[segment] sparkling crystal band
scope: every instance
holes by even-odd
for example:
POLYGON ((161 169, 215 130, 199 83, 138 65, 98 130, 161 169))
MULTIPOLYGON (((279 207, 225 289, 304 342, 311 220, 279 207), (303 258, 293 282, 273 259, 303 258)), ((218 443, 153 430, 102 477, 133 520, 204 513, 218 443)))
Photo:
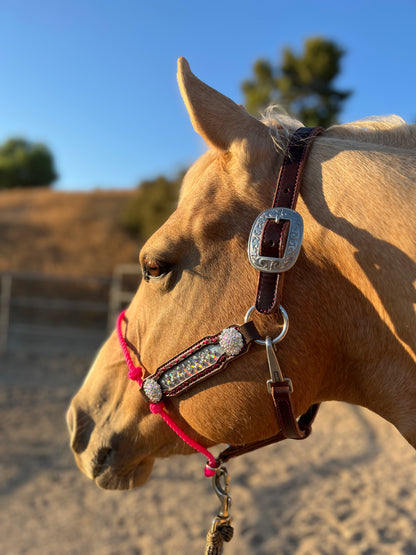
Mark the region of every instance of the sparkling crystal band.
POLYGON ((258 335, 253 323, 249 322, 241 326, 234 325, 213 336, 208 336, 199 341, 158 368, 155 373, 144 380, 142 388, 144 393, 150 402, 157 403, 164 397, 172 397, 182 392, 196 383, 221 370, 229 362, 247 351, 251 343, 258 335))

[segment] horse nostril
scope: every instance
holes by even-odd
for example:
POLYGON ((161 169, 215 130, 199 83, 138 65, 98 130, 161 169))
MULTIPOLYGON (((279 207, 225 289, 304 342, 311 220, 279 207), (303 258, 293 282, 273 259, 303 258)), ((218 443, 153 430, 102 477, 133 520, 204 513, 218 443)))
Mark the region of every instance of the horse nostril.
POLYGON ((67 413, 67 422, 71 437, 71 447, 73 451, 79 454, 87 448, 92 431, 95 425, 91 417, 86 412, 72 403, 67 413))
POLYGON ((99 449, 93 461, 93 465, 92 474, 94 479, 101 474, 103 470, 106 463, 109 459, 112 454, 113 450, 108 447, 104 447, 99 449))

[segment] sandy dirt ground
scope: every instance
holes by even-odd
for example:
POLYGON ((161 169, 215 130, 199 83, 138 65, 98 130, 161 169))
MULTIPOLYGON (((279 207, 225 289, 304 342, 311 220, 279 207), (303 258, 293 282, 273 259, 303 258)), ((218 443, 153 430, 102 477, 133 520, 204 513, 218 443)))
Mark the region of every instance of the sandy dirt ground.
MULTIPOLYGON (((210 481, 202 476, 204 459, 198 455, 159 461, 149 482, 142 489, 126 492, 109 492, 100 490, 77 470, 68 447, 65 414, 69 400, 78 387, 88 366, 87 358, 55 355, 48 359, 38 355, 10 354, 0 359, 0 554, 5 555, 24 554, 39 555, 62 554, 139 555, 203 554, 206 533, 217 507, 217 499, 210 489, 210 481)), ((416 555, 416 454, 391 425, 363 409, 338 403, 330 403, 322 408, 311 437, 305 442, 286 442, 243 457, 229 464, 235 537, 225 548, 224 554, 343 555, 416 555)))

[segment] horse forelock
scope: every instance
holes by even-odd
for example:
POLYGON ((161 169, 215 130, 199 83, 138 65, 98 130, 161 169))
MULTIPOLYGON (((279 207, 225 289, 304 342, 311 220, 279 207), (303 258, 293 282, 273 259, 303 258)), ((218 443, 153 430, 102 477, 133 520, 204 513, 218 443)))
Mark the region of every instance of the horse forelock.
POLYGON ((260 121, 269 128, 271 138, 277 150, 283 153, 286 151, 290 138, 295 130, 305 125, 298 120, 289 116, 282 106, 276 105, 271 105, 265 109, 265 110, 261 115, 260 121))
MULTIPOLYGON (((407 123, 404 119, 396 114, 381 116, 372 116, 346 123, 334 125, 327 129, 326 135, 330 137, 341 138, 363 142, 403 148, 414 148, 416 144, 416 125, 407 123)), ((302 122, 288 115, 284 108, 278 105, 271 105, 262 113, 260 121, 269 128, 271 137, 278 151, 284 152, 293 133, 297 128, 305 126, 302 122)))

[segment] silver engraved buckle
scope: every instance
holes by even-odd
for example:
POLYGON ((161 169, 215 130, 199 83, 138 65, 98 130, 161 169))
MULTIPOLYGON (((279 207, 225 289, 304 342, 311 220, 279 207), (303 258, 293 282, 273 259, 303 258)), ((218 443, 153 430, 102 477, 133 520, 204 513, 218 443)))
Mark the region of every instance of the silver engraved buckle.
POLYGON ((291 209, 282 207, 277 207, 268 209, 259 214, 252 227, 249 238, 248 247, 248 255, 251 265, 259 271, 267 273, 280 273, 289 270, 295 263, 299 255, 303 237, 303 220, 299 213, 291 209), (285 250, 281 258, 269 257, 260 255, 260 250, 263 232, 266 224, 270 220, 274 220, 277 224, 281 219, 289 222, 289 228, 285 250))

